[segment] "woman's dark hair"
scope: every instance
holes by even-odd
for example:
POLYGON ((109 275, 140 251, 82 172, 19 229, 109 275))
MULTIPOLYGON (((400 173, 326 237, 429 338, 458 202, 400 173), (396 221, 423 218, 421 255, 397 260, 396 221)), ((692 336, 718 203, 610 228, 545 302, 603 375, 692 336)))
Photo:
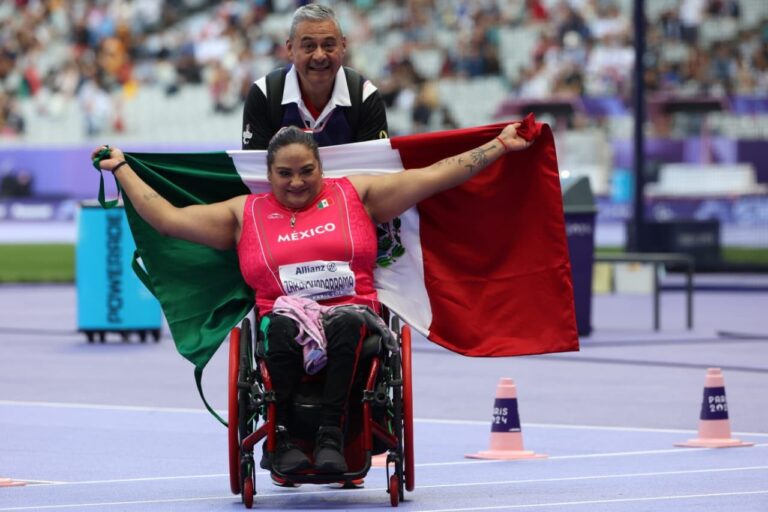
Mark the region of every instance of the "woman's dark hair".
POLYGON ((288 126, 280 129, 270 140, 267 147, 267 152, 266 159, 268 172, 270 170, 274 162, 276 152, 280 149, 291 144, 301 144, 311 150, 315 158, 320 162, 318 145, 313 135, 302 130, 295 126, 288 126))

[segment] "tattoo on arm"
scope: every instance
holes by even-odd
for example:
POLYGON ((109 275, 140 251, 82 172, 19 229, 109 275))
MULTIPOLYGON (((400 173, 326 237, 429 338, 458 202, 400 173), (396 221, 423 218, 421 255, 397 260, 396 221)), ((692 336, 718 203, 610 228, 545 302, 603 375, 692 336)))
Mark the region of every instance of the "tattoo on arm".
POLYGON ((486 153, 492 150, 497 146, 492 145, 486 148, 480 148, 470 151, 468 155, 471 161, 472 162, 467 162, 466 158, 462 156, 456 157, 456 156, 443 159, 433 164, 436 166, 442 166, 456 164, 467 169, 469 174, 471 175, 481 170, 487 166, 489 162, 486 153))
POLYGON ((485 153, 489 151, 494 148, 492 146, 488 148, 479 148, 471 151, 469 155, 473 163, 464 166, 468 168, 470 175, 484 168, 488 165, 488 158, 485 153))

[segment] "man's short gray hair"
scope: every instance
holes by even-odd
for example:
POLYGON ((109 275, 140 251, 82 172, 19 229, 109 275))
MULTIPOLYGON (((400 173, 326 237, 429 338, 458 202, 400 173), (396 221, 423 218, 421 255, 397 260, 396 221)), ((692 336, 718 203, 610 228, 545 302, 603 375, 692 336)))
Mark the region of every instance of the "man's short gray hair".
POLYGON ((330 7, 317 4, 308 4, 297 8, 293 15, 289 33, 289 39, 293 39, 295 35, 298 24, 305 21, 319 22, 329 20, 333 22, 341 35, 344 36, 334 11, 330 7))

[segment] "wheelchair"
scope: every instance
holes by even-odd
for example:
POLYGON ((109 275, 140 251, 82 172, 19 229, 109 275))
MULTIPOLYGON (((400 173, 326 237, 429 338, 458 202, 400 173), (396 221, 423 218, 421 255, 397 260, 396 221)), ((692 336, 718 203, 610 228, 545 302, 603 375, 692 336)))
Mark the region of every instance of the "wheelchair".
MULTIPOLYGON (((394 316, 391 324, 397 346, 385 347, 378 335, 369 336, 363 341, 347 408, 344 456, 348 467, 347 472, 340 474, 317 473, 313 469, 285 475, 270 465, 270 476, 275 485, 291 487, 303 484, 340 484, 345 488, 353 488, 360 485, 370 469, 373 455, 386 456, 386 487, 392 507, 396 507, 404 498, 404 490, 411 491, 415 488, 411 362, 411 332, 407 325, 400 327, 398 318, 394 316)), ((228 441, 230 486, 233 494, 239 494, 246 508, 252 509, 256 492, 256 466, 260 462, 254 455, 254 446, 263 440, 263 451, 270 461, 276 445, 274 393, 265 358, 264 346, 260 330, 254 335, 250 320, 246 318, 230 332, 228 380, 228 441)), ((293 420, 288 429, 294 441, 311 459, 314 435, 320 422, 320 397, 322 386, 317 385, 324 375, 322 371, 317 375, 304 377, 293 400, 293 420)), ((389 315, 385 309, 384 319, 389 315)))

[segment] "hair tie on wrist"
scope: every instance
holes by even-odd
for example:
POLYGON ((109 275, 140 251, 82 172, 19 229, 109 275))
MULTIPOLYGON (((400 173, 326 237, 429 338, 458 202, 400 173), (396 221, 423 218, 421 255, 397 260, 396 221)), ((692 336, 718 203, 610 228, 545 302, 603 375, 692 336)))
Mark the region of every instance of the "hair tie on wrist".
POLYGON ((509 152, 509 148, 508 147, 501 138, 500 136, 496 136, 496 139, 498 139, 504 149, 505 152, 509 152))
POLYGON ((128 163, 128 162, 124 160, 122 161, 121 161, 111 169, 112 174, 114 175, 117 171, 119 168, 128 163))

